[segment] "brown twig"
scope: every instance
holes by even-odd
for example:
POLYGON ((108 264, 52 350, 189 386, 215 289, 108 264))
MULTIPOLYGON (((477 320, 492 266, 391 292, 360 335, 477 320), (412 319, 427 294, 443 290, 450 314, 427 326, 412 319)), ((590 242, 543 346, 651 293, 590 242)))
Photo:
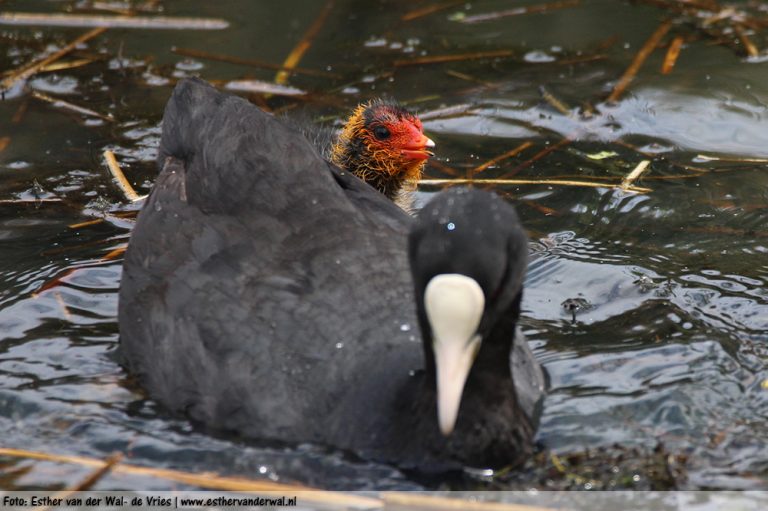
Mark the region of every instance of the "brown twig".
POLYGON ((535 155, 503 175, 502 178, 510 178, 542 158, 555 151, 569 144, 574 140, 574 136, 572 135, 560 140, 560 141, 545 148, 535 155))
POLYGON ((661 70, 661 74, 669 74, 673 70, 685 39, 681 36, 676 36, 669 45, 661 70))
POLYGON ((68 225, 68 229, 77 229, 97 225, 109 220, 113 221, 136 218, 139 212, 138 210, 131 210, 127 211, 116 211, 107 213, 104 217, 72 224, 68 225))
MULTIPOLYGON (((419 181, 419 185, 446 185, 469 184, 506 185, 533 185, 566 186, 598 188, 603 188, 622 189, 620 184, 601 182, 574 180, 543 179, 539 180, 529 179, 504 179, 506 178, 492 179, 456 178, 450 179, 423 179, 419 181)), ((625 191, 637 193, 650 193, 652 189, 630 185, 625 191)))
POLYGON ((68 225, 69 230, 70 229, 77 229, 90 226, 99 224, 104 222, 104 219, 100 218, 98 219, 97 219, 81 222, 68 225))
POLYGON ((712 2, 704 3, 706 2, 698 2, 691 0, 685 2, 665 0, 639 0, 644 3, 656 6, 658 7, 676 12, 683 12, 700 10, 714 12, 718 10, 717 6, 713 6, 712 2))
POLYGON ((571 116, 571 109, 563 102, 546 89, 543 85, 539 89, 543 99, 554 108, 563 115, 567 116, 571 116))
POLYGON ((643 160, 624 178, 620 185, 620 189, 623 191, 627 191, 640 176, 646 171, 649 166, 651 162, 650 160, 643 160))
POLYGON ((127 244, 114 249, 103 256, 100 260, 102 262, 110 261, 116 259, 125 253, 127 249, 127 244))
POLYGON ((494 83, 480 79, 457 71, 448 69, 444 71, 448 75, 462 80, 480 84, 484 86, 489 88, 494 87, 494 83))
POLYGON ((80 268, 69 268, 54 277, 43 283, 34 291, 30 294, 33 298, 37 298, 41 294, 46 291, 59 286, 62 283, 63 279, 76 272, 80 268))
MULTIPOLYGON (((52 501, 58 499, 63 500, 71 496, 77 492, 89 490, 91 488, 117 465, 123 458, 122 453, 117 453, 108 457, 104 462, 103 466, 96 469, 84 479, 73 487, 56 493, 50 497, 52 501)), ((53 506, 40 506, 33 509, 33 511, 49 511, 53 506)))
MULTIPOLYGON (((459 509, 471 511, 553 511, 553 509, 509 503, 476 501, 441 496, 417 495, 411 493, 392 491, 381 492, 375 496, 367 496, 317 489, 305 486, 250 479, 239 477, 226 477, 211 473, 198 474, 169 469, 146 467, 123 463, 117 463, 112 468, 113 473, 171 481, 185 485, 213 490, 237 492, 249 492, 279 496, 290 494, 296 496, 300 507, 310 507, 314 504, 325 508, 331 506, 336 508, 353 509, 415 508, 424 509, 459 509)), ((99 468, 104 467, 105 461, 89 457, 61 455, 18 449, 0 447, 0 456, 69 464, 99 468)))
POLYGON ((672 26, 671 20, 665 20, 657 29, 644 44, 638 52, 630 65, 619 80, 611 93, 607 99, 608 103, 616 102, 630 84, 645 61, 654 50, 672 26))
POLYGON ((477 174, 498 163, 506 159, 513 157, 522 152, 533 145, 533 143, 529 141, 526 141, 511 150, 504 153, 496 157, 491 159, 480 165, 471 170, 472 174, 477 174))
POLYGON ((44 67, 40 69, 40 72, 51 72, 72 69, 85 66, 90 64, 96 61, 96 59, 90 58, 84 58, 82 59, 78 59, 66 62, 59 62, 53 63, 44 67))
POLYGON ((437 3, 417 9, 408 12, 401 17, 401 21, 410 21, 438 12, 442 11, 457 5, 465 3, 465 0, 456 0, 452 1, 437 3))
POLYGON ((297 67, 290 68, 283 66, 255 59, 249 59, 219 54, 212 53, 200 50, 184 48, 172 48, 171 51, 176 54, 189 57, 224 62, 239 65, 281 71, 286 71, 293 74, 304 74, 310 76, 315 76, 333 78, 340 78, 340 75, 324 71, 306 69, 297 67))
POLYGON ((496 50, 490 51, 449 55, 440 55, 428 56, 405 60, 396 60, 393 64, 394 67, 402 67, 418 65, 433 64, 491 58, 501 58, 513 56, 514 52, 510 50, 496 50))
POLYGON ((2 152, 7 148, 11 141, 10 137, 6 136, 4 137, 0 137, 0 152, 2 152))
POLYGON ((734 24, 733 27, 734 32, 737 36, 741 42, 746 52, 749 57, 755 57, 759 56, 759 50, 755 45, 749 38, 742 28, 742 27, 737 24, 734 24))
POLYGON ((23 13, 19 12, 0 12, 0 25, 22 25, 72 27, 90 27, 113 28, 190 30, 219 30, 228 28, 230 23, 225 20, 209 18, 192 18, 155 16, 151 17, 131 16, 112 16, 57 14, 23 13))
POLYGON ((331 11, 334 5, 334 0, 328 0, 317 17, 307 30, 297 45, 293 49, 286 58, 282 66, 288 70, 280 70, 277 74, 274 81, 278 84, 286 84, 290 74, 289 70, 294 69, 298 64, 323 26, 331 11))
POLYGON ((697 154, 696 157, 697 159, 701 159, 709 161, 728 162, 743 163, 768 163, 768 159, 764 158, 750 157, 724 156, 715 156, 703 154, 697 154))
POLYGON ((29 104, 28 98, 24 98, 16 111, 13 116, 11 120, 12 124, 19 124, 23 119, 27 111, 29 104))
POLYGON ((107 28, 101 27, 92 30, 82 35, 51 55, 29 64, 15 71, 11 75, 0 82, 0 91, 4 91, 12 88, 18 81, 27 79, 35 74, 41 69, 60 59, 60 58, 74 50, 77 46, 86 42, 96 37, 104 32, 107 28))
POLYGON ((460 20, 463 23, 475 23, 500 19, 505 17, 547 12, 555 10, 578 6, 581 0, 562 0, 543 4, 524 7, 520 7, 502 11, 480 14, 471 16, 467 16, 460 20))
POLYGON ((543 205, 538 202, 530 200, 521 200, 520 203, 533 209, 547 216, 560 216, 560 213, 556 209, 548 207, 543 205))
POLYGON ((113 3, 95 1, 88 3, 85 7, 91 10, 105 11, 125 15, 135 15, 136 11, 132 8, 126 8, 118 6, 113 3))
POLYGON ((66 320, 71 321, 72 316, 60 292, 54 292, 54 296, 63 313, 66 320))
POLYGON ((48 95, 37 91, 33 91, 32 96, 42 101, 52 104, 53 106, 63 108, 84 115, 98 118, 110 122, 114 122, 114 118, 74 104, 48 95))
POLYGON ((30 205, 38 205, 42 203, 59 203, 63 202, 63 199, 57 198, 40 198, 38 199, 0 199, 0 204, 7 204, 30 205))
POLYGON ((452 167, 448 166, 444 164, 438 160, 434 159, 429 159, 429 166, 437 169, 446 174, 453 176, 459 176, 460 172, 452 167))
POLYGON ((109 150, 105 150, 103 155, 107 164, 108 168, 115 179, 119 187, 128 201, 135 202, 144 198, 143 196, 139 196, 128 181, 121 169, 117 161, 113 152, 109 150))

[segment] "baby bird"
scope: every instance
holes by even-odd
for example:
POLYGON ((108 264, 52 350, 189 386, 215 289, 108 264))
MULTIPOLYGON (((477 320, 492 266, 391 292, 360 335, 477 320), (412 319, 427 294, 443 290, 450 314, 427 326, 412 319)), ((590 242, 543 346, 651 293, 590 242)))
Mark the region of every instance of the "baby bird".
POLYGON ((331 162, 352 173, 373 187, 405 209, 410 205, 409 195, 415 188, 422 175, 426 160, 434 154, 430 150, 436 145, 431 139, 424 135, 421 121, 414 115, 396 103, 386 100, 376 99, 358 106, 349 117, 330 152, 331 162))

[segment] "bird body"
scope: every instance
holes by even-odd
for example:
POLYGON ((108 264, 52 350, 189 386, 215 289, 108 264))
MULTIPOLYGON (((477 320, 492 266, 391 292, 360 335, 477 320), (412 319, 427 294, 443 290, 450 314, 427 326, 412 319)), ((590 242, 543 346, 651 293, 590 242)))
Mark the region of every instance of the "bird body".
POLYGON ((512 357, 515 379, 502 375, 469 373, 454 432, 446 437, 437 425, 435 378, 418 327, 424 321, 416 311, 414 281, 409 272, 408 236, 414 221, 393 203, 353 175, 322 159, 315 148, 290 128, 241 99, 220 93, 200 80, 184 80, 177 86, 165 112, 159 158, 164 168, 137 220, 125 259, 119 300, 120 348, 125 363, 154 398, 173 411, 182 412, 207 427, 259 439, 327 445, 357 453, 363 457, 411 467, 514 464, 529 454, 544 379, 523 339, 515 336, 515 318, 504 323, 509 335, 506 358, 512 357))

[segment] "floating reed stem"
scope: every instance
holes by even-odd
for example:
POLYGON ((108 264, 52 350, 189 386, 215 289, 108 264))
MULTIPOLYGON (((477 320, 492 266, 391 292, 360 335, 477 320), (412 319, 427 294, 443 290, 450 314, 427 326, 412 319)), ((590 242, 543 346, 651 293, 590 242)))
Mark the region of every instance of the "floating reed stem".
POLYGON ((280 65, 254 59, 249 59, 226 55, 212 53, 195 49, 181 48, 172 48, 172 52, 179 55, 203 59, 224 62, 239 65, 281 71, 286 71, 292 74, 304 74, 310 76, 315 76, 333 78, 340 78, 340 75, 324 71, 306 69, 297 67, 290 68, 280 65))
POLYGON ((127 249, 127 244, 112 250, 103 256, 100 260, 102 262, 110 261, 116 259, 125 253, 127 249))
POLYGON ((698 159, 709 161, 727 162, 742 163, 768 163, 768 159, 764 158, 751 157, 723 156, 718 156, 699 154, 695 157, 698 159))
MULTIPOLYGON (((102 27, 96 28, 77 38, 56 52, 49 56, 33 62, 15 71, 9 76, 0 82, 0 91, 4 91, 12 88, 18 81, 27 79, 43 68, 51 64, 72 51, 79 45, 84 43, 91 39, 95 38, 107 29, 102 27)), ((3 14, 0 13, 0 20, 3 14)))
POLYGON ((438 12, 442 11, 457 5, 465 3, 465 0, 454 0, 445 2, 437 3, 410 11, 401 17, 401 21, 410 21, 438 12))
POLYGON ((550 92, 542 85, 539 89, 543 99, 560 113, 566 116, 571 116, 571 109, 562 101, 555 96, 550 92))
POLYGON ((436 185, 480 184, 495 185, 536 185, 565 186, 599 188, 621 189, 625 191, 636 193, 650 193, 652 189, 630 185, 624 190, 620 184, 601 182, 584 181, 576 180, 544 179, 539 180, 527 179, 484 179, 462 178, 454 178, 450 179, 423 179, 419 181, 419 185, 436 185))
POLYGON ((88 58, 86 59, 78 59, 67 62, 59 62, 53 63, 40 69, 40 72, 49 72, 65 70, 72 69, 80 67, 93 63, 97 59, 88 58))
POLYGON ((758 57, 759 53, 758 49, 755 45, 749 38, 744 31, 738 24, 734 24, 733 27, 734 32, 737 36, 741 42, 745 50, 746 54, 750 57, 758 57))
POLYGON ((66 320, 71 322, 72 316, 60 292, 54 292, 54 296, 63 313, 66 320))
POLYGON ((146 196, 139 196, 128 181, 121 169, 117 161, 113 152, 109 150, 105 150, 104 155, 105 160, 110 171, 127 200, 135 202, 144 198, 146 196))
POLYGON ((643 45, 638 52, 630 65, 618 81, 613 90, 607 99, 608 103, 616 102, 630 84, 645 61, 655 49, 672 26, 671 20, 667 20, 662 23, 643 45))
POLYGON ((669 74, 673 69, 679 56, 684 40, 683 36, 676 36, 669 45, 661 70, 662 74, 669 74))
POLYGON ((643 160, 626 176, 619 186, 621 190, 626 191, 630 188, 637 179, 646 171, 649 166, 651 162, 650 160, 643 160))
POLYGON ((48 95, 37 91, 33 91, 32 96, 42 101, 52 104, 53 106, 63 108, 84 115, 98 118, 112 123, 115 119, 110 116, 104 115, 94 111, 48 95))
POLYGON ((148 17, 136 16, 112 16, 90 15, 48 14, 13 12, 0 12, 0 25, 22 25, 45 26, 74 27, 92 27, 142 29, 200 30, 217 30, 229 28, 229 23, 223 19, 203 18, 169 17, 159 16, 148 17))
POLYGON ((38 205, 42 203, 60 203, 64 201, 59 198, 40 198, 38 199, 0 199, 0 204, 7 204, 30 205, 38 205))
POLYGON ((429 160, 429 166, 437 169, 449 175, 454 176, 459 176, 460 172, 452 167, 448 166, 441 162, 433 158, 429 160))
POLYGON ((290 70, 294 69, 298 64, 306 52, 311 46, 315 38, 325 23, 334 5, 334 0, 328 0, 320 13, 304 34, 302 38, 286 58, 283 64, 284 70, 279 71, 275 78, 275 82, 282 85, 286 83, 290 74, 290 70))
MULTIPOLYGON (((301 498, 309 502, 335 505, 341 507, 373 509, 384 507, 382 501, 378 499, 334 492, 328 492, 298 485, 292 485, 234 477, 221 477, 210 473, 196 474, 167 469, 161 469, 118 463, 112 467, 112 473, 146 477, 165 480, 212 490, 244 492, 275 492, 295 494, 301 492, 301 498)), ((0 448, 0 456, 7 456, 53 462, 75 464, 83 466, 103 467, 106 462, 93 458, 74 456, 58 455, 18 449, 0 448)))
POLYGON ((500 58, 512 56, 514 52, 510 50, 495 50, 490 51, 448 55, 442 55, 428 56, 404 60, 398 60, 393 63, 394 67, 402 67, 418 65, 432 64, 482 59, 489 58, 500 58))
POLYGON ((548 146, 532 157, 506 173, 503 177, 508 178, 515 175, 535 162, 553 152, 571 143, 574 139, 576 135, 569 135, 569 136, 552 145, 548 146))
POLYGON ((480 165, 479 165, 472 170, 472 173, 475 174, 479 173, 496 164, 506 159, 513 157, 522 152, 533 145, 533 143, 529 141, 526 141, 511 150, 491 159, 480 165))
MULTIPOLYGON (((403 507, 440 510, 451 509, 474 511, 554 511, 548 508, 497 502, 470 501, 462 499, 392 491, 382 492, 375 497, 370 497, 317 489, 309 487, 235 477, 224 477, 209 473, 197 474, 169 469, 162 469, 125 464, 116 459, 111 466, 112 473, 160 479, 211 490, 242 492, 289 494, 297 496, 304 503, 316 504, 343 509, 383 509, 387 507, 403 507)), ((26 450, 0 447, 1 456, 93 467, 102 469, 111 462, 88 457, 60 455, 26 450)))
POLYGON ((471 16, 467 16, 460 20, 463 23, 475 23, 500 19, 505 17, 536 13, 540 13, 577 6, 580 4, 580 0, 562 0, 543 4, 524 7, 520 7, 507 10, 475 15, 471 16))
POLYGON ((100 219, 97 219, 81 222, 68 225, 69 230, 70 229, 77 229, 90 226, 99 224, 104 222, 104 219, 98 218, 100 219))
MULTIPOLYGON (((122 453, 116 453, 106 459, 103 466, 97 468, 83 480, 71 488, 58 492, 51 497, 52 500, 59 499, 63 500, 71 496, 76 492, 89 490, 95 484, 111 471, 113 467, 123 459, 122 453)), ((39 506, 32 511, 48 511, 53 507, 49 506, 39 506)), ((60 299, 60 294, 56 293, 56 297, 60 299)))

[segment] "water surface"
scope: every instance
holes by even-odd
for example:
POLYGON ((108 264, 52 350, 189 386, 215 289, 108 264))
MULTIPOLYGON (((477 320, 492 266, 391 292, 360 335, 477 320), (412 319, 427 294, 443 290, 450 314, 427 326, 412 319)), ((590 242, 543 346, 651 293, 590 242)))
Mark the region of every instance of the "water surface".
MULTIPOLYGON (((653 190, 645 194, 557 185, 488 185, 516 201, 535 253, 529 272, 522 324, 551 382, 537 439, 543 451, 566 460, 590 450, 618 467, 592 479, 571 480, 544 467, 552 457, 546 453, 514 477, 499 477, 491 483, 503 487, 768 488, 768 257, 768 176, 763 158, 768 157, 766 64, 763 57, 746 58, 738 41, 719 46, 693 28, 690 19, 676 18, 671 34, 699 37, 686 43, 672 74, 659 73, 665 49, 654 52, 619 103, 606 105, 604 98, 667 12, 642 3, 588 0, 573 8, 466 24, 461 16, 509 9, 509 2, 489 0, 458 5, 410 22, 400 16, 427 3, 356 2, 339 0, 300 65, 336 76, 294 75, 289 84, 311 93, 304 100, 250 96, 256 102, 333 124, 361 100, 390 95, 426 114, 425 129, 437 143, 438 163, 428 168, 428 178, 463 177, 478 165, 529 140, 533 147, 478 174, 481 178, 578 179, 617 183, 644 159, 651 159, 650 169, 636 184, 653 190), (392 63, 409 58, 511 49, 512 57, 399 67, 392 63), (673 475, 661 482, 646 469, 659 452, 673 475), (544 148, 560 143, 556 150, 522 169, 516 168, 544 148), (542 87, 566 106, 560 110, 544 98, 542 87), (574 318, 563 302, 581 304, 574 318)), ((151 190, 162 109, 176 79, 193 74, 222 85, 233 79, 274 80, 274 71, 180 56, 170 50, 181 47, 280 64, 321 10, 321 4, 309 1, 158 2, 165 15, 225 18, 230 28, 213 32, 111 29, 63 61, 84 58, 94 61, 81 67, 41 73, 0 100, 0 138, 9 137, 0 155, 0 199, 30 202, 0 205, 0 445, 101 458, 120 450, 131 463, 199 472, 210 471, 342 489, 444 487, 448 481, 426 481, 315 446, 278 446, 210 435, 169 414, 145 396, 113 358, 118 339, 116 311, 122 259, 108 254, 126 244, 133 223, 119 215, 139 207, 127 204, 106 173, 100 154, 111 148, 140 194, 151 190), (113 116, 114 122, 71 112, 31 97, 34 90, 113 116), (106 221, 80 228, 71 225, 101 218, 106 221)), ((0 70, 14 69, 88 30, 5 26, 0 31, 0 70)), ((60 488, 80 480, 88 469, 4 458, 0 462, 0 488, 60 488)), ((2 3, 6 11, 87 12, 87 2, 11 0, 2 3)), ((109 476, 98 488, 169 489, 166 481, 109 476)), ((768 16, 757 2, 729 2, 755 16, 768 16)), ((474 488, 489 481, 470 477, 450 485, 474 488)), ((424 186, 417 197, 422 204, 440 187, 424 186)), ((764 33, 749 33, 758 48, 768 47, 764 33)))

